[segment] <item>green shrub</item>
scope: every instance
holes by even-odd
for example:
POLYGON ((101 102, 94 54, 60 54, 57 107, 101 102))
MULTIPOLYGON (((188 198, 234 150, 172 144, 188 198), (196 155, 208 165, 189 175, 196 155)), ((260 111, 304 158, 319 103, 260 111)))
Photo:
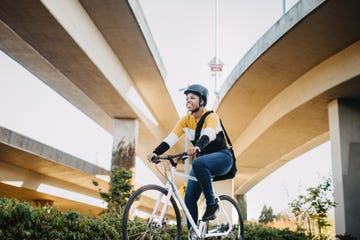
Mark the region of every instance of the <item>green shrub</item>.
MULTIPOLYGON (((100 218, 95 218, 72 211, 60 212, 58 208, 52 207, 34 208, 25 202, 20 202, 14 199, 0 198, 0 240, 18 239, 27 240, 33 239, 52 240, 86 240, 84 239, 100 240, 121 239, 121 215, 115 212, 103 214, 100 218)), ((245 239, 252 240, 311 240, 305 234, 293 232, 287 229, 281 230, 262 226, 262 225, 247 223, 245 226, 245 239)), ((183 226, 184 230, 181 239, 187 239, 187 228, 183 226)))
POLYGON ((288 229, 284 229, 282 230, 274 228, 266 227, 262 225, 258 224, 248 223, 244 225, 245 235, 245 239, 258 240, 311 240, 311 238, 307 236, 303 233, 299 233, 291 231, 288 229))
POLYGON ((13 199, 8 199, 2 198, 0 201, 0 239, 34 239, 53 240, 72 239, 76 240, 87 239, 120 239, 120 235, 119 216, 111 216, 105 214, 99 218, 94 218, 74 212, 75 211, 60 212, 58 208, 49 207, 39 208, 32 208, 27 202, 19 202, 13 199))
MULTIPOLYGON (((50 207, 34 208, 25 202, 20 202, 14 199, 0 198, 0 240, 11 240, 15 239, 28 240, 32 239, 37 240, 81 240, 85 239, 100 240, 121 239, 121 228, 122 210, 133 191, 133 186, 131 185, 132 173, 125 169, 116 167, 111 170, 111 187, 108 193, 103 192, 99 189, 100 196, 108 203, 108 210, 98 218, 94 218, 86 215, 82 215, 74 211, 61 212, 57 207, 50 207)), ((248 223, 245 226, 245 240, 311 240, 305 234, 293 232, 287 229, 281 230, 260 225, 248 223)), ((187 227, 183 225, 183 233, 180 240, 187 240, 187 227)), ((96 186, 99 184, 95 181, 92 183, 96 186)), ((167 239, 165 235, 162 239, 167 239)), ((171 230, 175 231, 175 228, 171 230)))
MULTIPOLYGON (((114 166, 110 173, 111 180, 110 178, 110 188, 108 192, 103 192, 102 189, 98 189, 100 196, 107 204, 108 210, 105 212, 110 213, 114 213, 121 214, 123 209, 131 195, 134 191, 134 187, 132 184, 132 172, 122 167, 114 166)), ((93 185, 97 187, 99 183, 93 179, 93 185)))
MULTIPOLYGON (((123 196, 127 199, 133 188, 127 188, 126 195, 121 190, 124 186, 130 184, 126 182, 132 176, 122 176, 124 182, 114 193, 121 192, 123 195, 115 195, 112 191, 107 196, 109 201, 113 203, 111 207, 118 211, 106 211, 100 218, 94 218, 72 211, 60 212, 58 208, 53 207, 33 208, 26 202, 20 202, 14 199, 0 198, 0 240, 21 239, 25 240, 29 239, 56 240, 71 239, 75 240, 90 239, 110 239, 121 239, 121 209, 126 201, 121 200, 123 196), (114 206, 115 202, 121 206, 118 207, 114 206)), ((287 229, 281 230, 267 227, 257 224, 247 223, 245 226, 245 239, 258 240, 311 240, 303 233, 299 233, 293 232, 287 229)), ((181 240, 187 239, 187 229, 184 225, 181 240)), ((125 172, 120 169, 112 172, 115 177, 125 172)))

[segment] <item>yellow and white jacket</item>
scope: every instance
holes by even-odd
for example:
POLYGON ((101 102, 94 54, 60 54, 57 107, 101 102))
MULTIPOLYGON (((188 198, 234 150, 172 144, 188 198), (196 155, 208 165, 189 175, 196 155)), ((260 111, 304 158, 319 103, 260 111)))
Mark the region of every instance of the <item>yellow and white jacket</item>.
MULTIPOLYGON (((195 136, 195 132, 197 124, 193 115, 189 113, 180 119, 177 123, 172 131, 154 151, 154 153, 159 154, 163 153, 177 143, 180 137, 185 133, 187 138, 192 142, 194 146, 199 146, 202 153, 207 153, 214 152, 226 148, 226 144, 220 122, 219 116, 215 113, 211 113, 206 117, 201 130, 199 139, 196 143, 194 142, 195 136)), ((202 114, 206 113, 208 110, 204 108, 202 114)))

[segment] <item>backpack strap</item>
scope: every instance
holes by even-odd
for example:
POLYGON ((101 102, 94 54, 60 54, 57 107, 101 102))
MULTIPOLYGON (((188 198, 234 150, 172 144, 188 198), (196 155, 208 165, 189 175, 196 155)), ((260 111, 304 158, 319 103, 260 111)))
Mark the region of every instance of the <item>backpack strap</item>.
POLYGON ((202 115, 202 116, 197 124, 195 132, 195 139, 193 141, 194 144, 199 140, 201 129, 204 123, 205 119, 209 114, 213 112, 212 110, 210 111, 208 111, 202 115))
POLYGON ((220 118, 220 123, 226 138, 226 140, 228 144, 230 147, 231 148, 232 148, 232 144, 228 135, 225 129, 221 120, 220 118))

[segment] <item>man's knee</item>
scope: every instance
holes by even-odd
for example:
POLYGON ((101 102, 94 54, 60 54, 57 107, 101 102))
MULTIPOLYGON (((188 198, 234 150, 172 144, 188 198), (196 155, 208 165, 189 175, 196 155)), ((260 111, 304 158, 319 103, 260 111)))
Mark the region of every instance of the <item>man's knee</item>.
POLYGON ((198 158, 196 159, 192 162, 192 168, 196 171, 198 169, 200 169, 204 167, 204 165, 202 159, 198 158))

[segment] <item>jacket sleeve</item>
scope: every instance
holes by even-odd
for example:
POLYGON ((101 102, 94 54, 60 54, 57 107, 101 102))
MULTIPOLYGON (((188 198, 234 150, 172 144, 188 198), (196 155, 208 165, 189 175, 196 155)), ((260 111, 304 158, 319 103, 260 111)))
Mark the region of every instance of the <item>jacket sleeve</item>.
POLYGON ((167 151, 170 148, 175 145, 181 136, 184 132, 183 130, 183 126, 185 119, 183 118, 180 120, 179 120, 170 134, 154 149, 153 153, 160 155, 167 151))

